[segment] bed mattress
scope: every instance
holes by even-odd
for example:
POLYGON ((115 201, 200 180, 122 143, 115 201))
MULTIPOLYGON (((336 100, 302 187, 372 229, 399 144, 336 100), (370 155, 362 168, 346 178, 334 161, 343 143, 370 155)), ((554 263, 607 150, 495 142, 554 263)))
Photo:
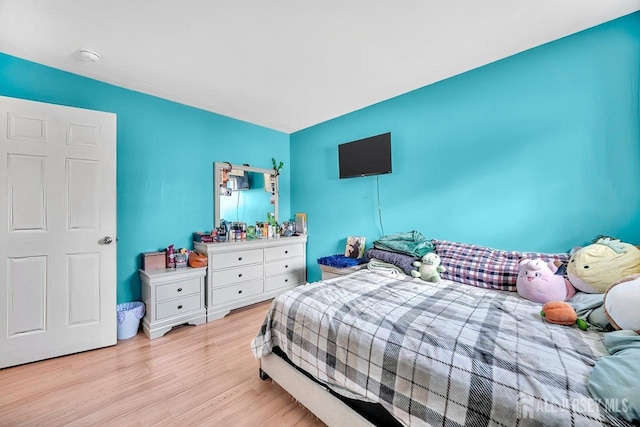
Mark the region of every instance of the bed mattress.
POLYGON ((407 425, 536 425, 628 425, 610 414, 590 396, 586 386, 589 373, 600 356, 607 354, 602 342, 602 334, 546 323, 539 317, 540 305, 526 300, 511 292, 482 289, 445 280, 435 284, 401 275, 390 275, 363 270, 352 274, 299 287, 283 294, 274 300, 258 335, 252 342, 253 353, 258 359, 278 346, 291 362, 343 396, 379 403, 400 422, 407 425))

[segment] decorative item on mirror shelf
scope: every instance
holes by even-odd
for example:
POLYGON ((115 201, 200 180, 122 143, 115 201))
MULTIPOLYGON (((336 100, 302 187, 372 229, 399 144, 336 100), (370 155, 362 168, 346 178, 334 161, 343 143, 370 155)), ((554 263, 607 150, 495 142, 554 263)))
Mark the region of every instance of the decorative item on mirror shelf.
POLYGON ((272 162, 273 168, 275 172, 275 176, 278 176, 280 173, 280 171, 284 165, 284 164, 281 160, 277 165, 275 158, 272 158, 272 162))

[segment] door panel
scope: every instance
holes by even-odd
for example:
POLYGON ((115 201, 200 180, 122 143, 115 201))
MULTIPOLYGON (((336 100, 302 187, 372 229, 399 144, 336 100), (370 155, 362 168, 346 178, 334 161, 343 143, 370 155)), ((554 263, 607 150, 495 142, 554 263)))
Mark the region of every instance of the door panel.
POLYGON ((46 170, 46 158, 42 156, 29 156, 11 154, 7 155, 9 189, 9 231, 33 230, 44 231, 46 227, 46 210, 45 206, 46 200, 45 180, 46 170))
POLYGON ((47 285, 46 280, 47 274, 46 270, 47 256, 34 256, 30 257, 8 259, 9 272, 8 289, 9 299, 8 312, 10 321, 8 335, 12 337, 20 334, 46 330, 45 314, 46 308, 47 285))
POLYGON ((67 159, 66 170, 67 192, 67 206, 68 230, 87 229, 98 229, 100 224, 99 219, 100 173, 101 164, 97 161, 91 160, 67 159))
POLYGON ((116 203, 115 194, 116 116, 112 114, 4 97, 0 97, 0 368, 115 344, 116 339, 116 203), (101 244, 104 236, 110 236, 114 242, 109 245, 101 244))

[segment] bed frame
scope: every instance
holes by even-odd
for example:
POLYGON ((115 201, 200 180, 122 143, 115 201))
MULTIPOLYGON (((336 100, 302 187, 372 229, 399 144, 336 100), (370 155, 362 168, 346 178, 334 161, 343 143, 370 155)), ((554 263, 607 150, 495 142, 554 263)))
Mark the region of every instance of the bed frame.
POLYGON ((326 424, 330 426, 345 427, 363 426, 374 427, 371 423, 340 400, 328 392, 326 388, 313 381, 276 355, 272 353, 260 358, 260 379, 265 380, 270 378, 279 385, 293 397, 326 424))

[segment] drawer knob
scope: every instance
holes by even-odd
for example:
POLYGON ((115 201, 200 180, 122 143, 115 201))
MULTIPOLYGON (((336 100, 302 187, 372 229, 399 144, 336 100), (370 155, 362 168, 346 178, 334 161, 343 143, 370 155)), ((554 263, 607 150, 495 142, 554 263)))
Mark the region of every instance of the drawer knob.
POLYGON ((284 283, 288 282, 288 279, 283 280, 286 282, 284 283))
POLYGON ((242 292, 242 290, 239 290, 238 293, 241 294, 242 292))
POLYGON ((239 276, 237 277, 241 277, 244 275, 241 273, 237 275, 239 276))
POLYGON ((181 309, 184 307, 182 305, 178 305, 177 309, 181 309))
POLYGON ((238 260, 240 261, 244 258, 241 257, 239 257, 238 260))
POLYGON ((288 265, 285 265, 285 268, 288 268, 288 265))
POLYGON ((288 254, 288 250, 285 250, 285 254, 288 254))
POLYGON ((182 288, 178 288, 177 291, 178 292, 182 292, 182 288))

